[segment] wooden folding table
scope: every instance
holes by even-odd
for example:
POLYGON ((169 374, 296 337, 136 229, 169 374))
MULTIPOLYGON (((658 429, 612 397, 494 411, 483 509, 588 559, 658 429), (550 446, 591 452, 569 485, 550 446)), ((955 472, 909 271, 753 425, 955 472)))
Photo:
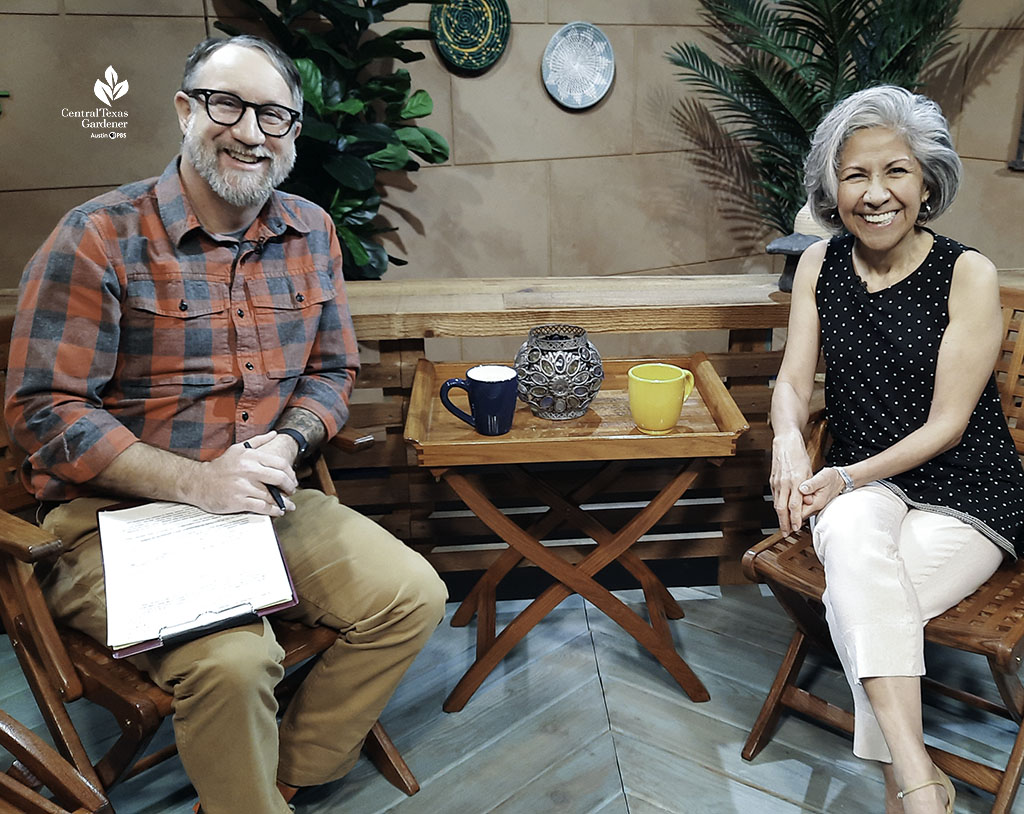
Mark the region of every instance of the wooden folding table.
POLYGON ((675 650, 667 620, 681 618, 684 612, 658 578, 630 548, 664 516, 696 478, 704 463, 735 454, 736 440, 749 426, 704 353, 682 358, 660 359, 693 370, 696 385, 675 428, 665 436, 648 436, 637 430, 629 415, 626 371, 642 359, 604 360, 605 382, 584 417, 559 422, 535 417, 526 404, 518 404, 511 432, 500 436, 483 436, 446 410, 439 398, 440 385, 448 378, 463 376, 470 364, 418 361, 404 437, 416 449, 418 463, 446 482, 472 512, 509 546, 481 577, 452 619, 453 626, 467 625, 475 613, 478 619, 476 660, 446 699, 444 710, 459 711, 502 658, 549 612, 574 591, 587 599, 629 633, 663 665, 693 701, 708 701, 708 691, 675 650), (679 470, 669 483, 619 531, 613 533, 580 507, 617 478, 627 460, 679 459, 679 470), (495 629, 496 585, 524 558, 557 579, 497 635, 495 629), (550 509, 525 530, 509 519, 485 492, 474 468, 499 465, 550 509), (533 463, 606 461, 594 476, 565 496, 522 466, 533 463), (641 583, 650 619, 649 623, 592 577, 616 560, 641 583), (543 544, 543 538, 564 523, 573 526, 596 542, 574 565, 543 544))

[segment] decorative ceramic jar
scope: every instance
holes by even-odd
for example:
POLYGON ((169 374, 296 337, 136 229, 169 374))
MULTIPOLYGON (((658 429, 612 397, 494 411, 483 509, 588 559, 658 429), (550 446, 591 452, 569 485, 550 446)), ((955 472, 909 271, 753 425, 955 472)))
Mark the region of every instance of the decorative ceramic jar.
POLYGON ((604 377, 600 354, 587 337, 586 331, 578 326, 562 324, 534 326, 516 355, 514 365, 519 377, 518 395, 538 417, 557 420, 578 418, 583 415, 599 390, 604 377))

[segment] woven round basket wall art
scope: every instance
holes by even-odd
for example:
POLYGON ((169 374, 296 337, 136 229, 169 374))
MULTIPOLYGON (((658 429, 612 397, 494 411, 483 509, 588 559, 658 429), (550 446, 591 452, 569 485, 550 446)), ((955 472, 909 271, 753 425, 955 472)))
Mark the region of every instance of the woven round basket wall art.
POLYGON ((435 44, 442 57, 449 65, 460 70, 478 72, 490 67, 502 54, 508 41, 510 32, 510 15, 506 0, 455 0, 450 3, 432 6, 429 26, 435 37, 435 44))

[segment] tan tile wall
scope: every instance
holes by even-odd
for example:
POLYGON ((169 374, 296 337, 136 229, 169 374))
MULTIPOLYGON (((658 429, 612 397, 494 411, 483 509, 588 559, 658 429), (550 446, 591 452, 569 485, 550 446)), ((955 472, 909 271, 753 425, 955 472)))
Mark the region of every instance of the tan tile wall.
MULTIPOLYGON (((410 65, 415 86, 430 90, 436 111, 422 122, 449 138, 453 157, 444 165, 385 180, 385 212, 397 231, 388 250, 407 258, 410 265, 388 271, 391 278, 656 273, 738 273, 781 268, 761 251, 772 235, 722 216, 728 202, 697 170, 672 113, 685 92, 663 55, 675 42, 705 41, 697 0, 508 0, 513 23, 509 45, 498 63, 478 77, 450 73, 429 44, 419 43, 427 59, 410 65), (548 97, 540 78, 540 57, 558 26, 575 19, 599 23, 611 41, 616 55, 616 78, 610 93, 594 108, 579 112, 564 111, 548 97)), ((0 288, 16 285, 25 262, 67 208, 117 184, 159 173, 177 149, 180 140, 170 101, 187 51, 221 18, 237 22, 248 15, 240 0, 0 0, 0 89, 11 91, 0 118, 0 288), (97 139, 61 110, 96 109, 92 86, 110 64, 131 89, 116 105, 129 114, 126 139, 97 139)), ((964 191, 937 228, 983 250, 1002 268, 1024 267, 1018 246, 1020 213, 1024 210, 1024 175, 1005 168, 1015 154, 1024 101, 1024 0, 964 0, 957 55, 935 73, 929 88, 950 116, 966 168, 964 191)), ((416 4, 393 14, 387 25, 426 22, 429 8, 416 4)))

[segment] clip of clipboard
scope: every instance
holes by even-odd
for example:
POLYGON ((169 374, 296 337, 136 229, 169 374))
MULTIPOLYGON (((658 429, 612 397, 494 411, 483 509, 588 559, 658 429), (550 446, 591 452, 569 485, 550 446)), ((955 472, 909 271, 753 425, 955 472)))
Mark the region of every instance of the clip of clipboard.
POLYGON ((292 584, 292 599, 281 603, 258 609, 247 603, 217 611, 208 611, 187 622, 161 628, 158 638, 111 650, 111 655, 115 658, 123 658, 133 656, 156 648, 173 646, 185 643, 213 633, 254 623, 264 616, 296 605, 298 601, 292 584))
POLYGON ((293 587, 292 600, 256 610, 251 604, 238 605, 220 610, 211 610, 205 611, 195 618, 179 625, 170 625, 160 629, 160 638, 110 650, 114 658, 123 658, 161 647, 170 647, 204 637, 214 633, 253 624, 263 616, 298 604, 293 587))

